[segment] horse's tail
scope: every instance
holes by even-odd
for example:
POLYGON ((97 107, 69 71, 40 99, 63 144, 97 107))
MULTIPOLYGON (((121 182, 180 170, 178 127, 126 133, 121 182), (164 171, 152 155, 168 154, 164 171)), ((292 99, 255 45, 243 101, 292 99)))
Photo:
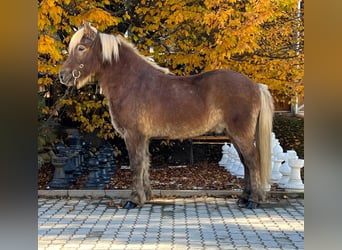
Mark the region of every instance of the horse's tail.
POLYGON ((273 99, 268 89, 267 85, 259 84, 259 87, 261 95, 261 106, 258 123, 256 134, 256 146, 259 152, 260 160, 260 177, 262 188, 263 190, 270 182, 270 177, 272 164, 271 159, 271 139, 273 116, 274 107, 273 103, 273 99))

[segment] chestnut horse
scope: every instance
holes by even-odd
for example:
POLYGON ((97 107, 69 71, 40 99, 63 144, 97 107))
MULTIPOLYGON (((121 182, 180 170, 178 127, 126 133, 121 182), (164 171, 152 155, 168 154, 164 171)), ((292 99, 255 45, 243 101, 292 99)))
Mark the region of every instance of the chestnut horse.
POLYGON ((79 88, 87 84, 91 78, 96 78, 108 102, 112 125, 124 139, 127 147, 132 173, 132 191, 130 197, 124 208, 131 208, 142 205, 151 198, 151 189, 149 175, 149 140, 154 137, 162 137, 172 139, 182 139, 189 138, 203 134, 209 131, 219 131, 227 133, 238 152, 245 169, 245 186, 241 196, 237 202, 240 207, 254 208, 265 199, 265 188, 269 182, 271 167, 271 137, 273 113, 273 101, 266 85, 255 83, 246 76, 231 70, 216 70, 189 76, 177 76, 170 73, 167 69, 160 67, 143 56, 128 42, 121 36, 101 33, 85 21, 83 25, 72 37, 69 44, 69 57, 62 65, 59 76, 62 84, 79 88))

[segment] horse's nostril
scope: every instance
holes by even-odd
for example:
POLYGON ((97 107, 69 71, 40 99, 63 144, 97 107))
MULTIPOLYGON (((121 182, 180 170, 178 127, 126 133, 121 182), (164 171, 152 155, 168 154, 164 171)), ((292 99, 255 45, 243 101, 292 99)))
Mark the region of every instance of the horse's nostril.
POLYGON ((61 70, 59 73, 59 79, 62 84, 65 84, 66 82, 66 71, 65 70, 61 70))

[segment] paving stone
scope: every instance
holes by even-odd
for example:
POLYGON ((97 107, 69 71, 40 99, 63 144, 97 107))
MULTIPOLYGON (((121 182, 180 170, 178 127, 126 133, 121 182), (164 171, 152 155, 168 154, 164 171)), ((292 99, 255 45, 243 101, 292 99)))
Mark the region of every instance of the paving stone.
POLYGON ((270 205, 266 207, 253 210, 241 209, 236 206, 236 200, 230 199, 210 197, 204 198, 197 198, 157 199, 147 204, 142 208, 127 210, 107 206, 109 198, 101 198, 99 194, 95 193, 93 198, 76 197, 67 199, 60 197, 49 198, 45 197, 38 199, 38 249, 44 250, 65 249, 199 249, 304 249, 304 199, 291 199, 286 206, 279 207, 270 205))

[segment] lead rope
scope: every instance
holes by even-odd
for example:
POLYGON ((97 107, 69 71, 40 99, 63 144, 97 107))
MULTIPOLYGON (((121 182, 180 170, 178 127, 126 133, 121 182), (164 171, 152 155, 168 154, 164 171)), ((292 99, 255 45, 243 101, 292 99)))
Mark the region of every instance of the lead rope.
MULTIPOLYGON (((70 91, 70 95, 72 93, 76 86, 76 82, 79 77, 81 76, 81 72, 77 70, 73 70, 72 73, 72 75, 74 79, 74 83, 72 87, 68 87, 65 92, 64 94, 58 101, 55 105, 55 107, 48 118, 42 126, 44 126, 44 124, 48 124, 48 123, 52 118, 54 115, 54 113, 60 109, 62 102, 66 97, 69 93, 70 91)), ((85 66, 82 64, 80 64, 79 67, 80 68, 82 69, 85 66)), ((63 82, 59 76, 59 78, 60 80, 63 85, 63 82)))
POLYGON ((44 123, 42 126, 42 127, 47 124, 48 124, 50 120, 51 120, 54 115, 54 113, 60 109, 62 104, 62 101, 65 99, 67 95, 72 93, 75 87, 76 86, 71 86, 73 87, 70 87, 66 90, 64 94, 58 101, 55 105, 54 109, 53 110, 48 118, 44 123))

